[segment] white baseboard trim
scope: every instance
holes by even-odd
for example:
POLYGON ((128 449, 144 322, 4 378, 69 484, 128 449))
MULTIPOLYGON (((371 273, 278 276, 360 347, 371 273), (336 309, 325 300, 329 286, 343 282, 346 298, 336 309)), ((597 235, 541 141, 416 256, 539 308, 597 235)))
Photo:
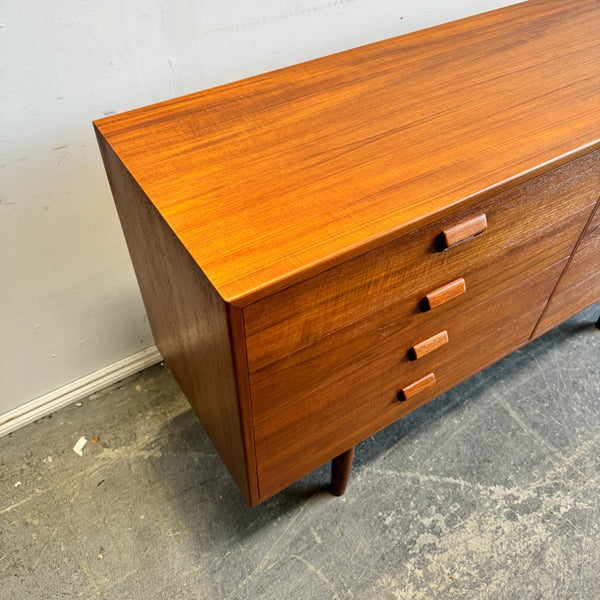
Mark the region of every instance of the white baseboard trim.
POLYGON ((6 413, 0 415, 0 437, 43 417, 71 403, 79 400, 162 360, 161 356, 156 346, 152 346, 131 356, 116 362, 42 396, 6 413))

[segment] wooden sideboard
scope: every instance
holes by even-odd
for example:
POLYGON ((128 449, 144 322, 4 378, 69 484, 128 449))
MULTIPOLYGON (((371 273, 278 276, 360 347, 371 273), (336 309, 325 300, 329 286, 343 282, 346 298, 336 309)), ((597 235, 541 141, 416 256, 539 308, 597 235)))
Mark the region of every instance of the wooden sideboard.
POLYGON ((600 4, 595 0, 533 0, 95 121, 98 141, 156 343, 248 503, 254 506, 328 461, 333 461, 332 490, 341 495, 348 479, 354 445, 600 299, 600 4))

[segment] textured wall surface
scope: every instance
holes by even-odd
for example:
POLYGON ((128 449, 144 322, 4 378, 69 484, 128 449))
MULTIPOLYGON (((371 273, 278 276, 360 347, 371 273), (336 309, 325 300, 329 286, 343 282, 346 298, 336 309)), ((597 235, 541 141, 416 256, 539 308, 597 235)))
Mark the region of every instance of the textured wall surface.
POLYGON ((166 2, 135 0, 99 2, 24 0, 3 3, 0 12, 2 64, 0 87, 0 351, 0 415, 153 344, 92 131, 91 120, 100 117, 443 22, 513 3, 500 0, 456 0, 452 3, 395 1, 344 0, 317 2, 305 0, 255 1, 239 0, 166 2))

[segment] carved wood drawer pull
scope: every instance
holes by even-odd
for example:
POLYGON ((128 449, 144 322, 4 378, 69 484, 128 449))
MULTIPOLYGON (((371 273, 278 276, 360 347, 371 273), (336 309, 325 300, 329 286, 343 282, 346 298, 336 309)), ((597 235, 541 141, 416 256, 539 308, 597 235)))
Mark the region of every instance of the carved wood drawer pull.
POLYGON ((407 386, 403 388, 398 394, 398 400, 403 401, 408 400, 427 388, 434 384, 436 380, 433 371, 427 375, 421 378, 407 386))
POLYGON ((444 330, 414 345, 409 351, 409 360, 416 360, 449 342, 448 334, 446 330, 444 330))
POLYGON ((464 278, 459 278, 427 294, 421 302, 421 308, 423 311, 427 311, 437 307, 454 298, 466 292, 466 284, 464 278))
POLYGON ((448 228, 442 232, 443 244, 442 249, 446 249, 481 233, 487 228, 487 221, 485 213, 474 217, 468 220, 448 228))

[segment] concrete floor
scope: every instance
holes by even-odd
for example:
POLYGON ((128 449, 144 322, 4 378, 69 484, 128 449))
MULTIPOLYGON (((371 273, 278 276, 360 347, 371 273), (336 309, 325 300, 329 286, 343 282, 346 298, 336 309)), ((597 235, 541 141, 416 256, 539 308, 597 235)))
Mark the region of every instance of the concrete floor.
POLYGON ((358 446, 352 478, 344 498, 327 494, 328 466, 320 469, 257 508, 248 509, 167 369, 158 365, 1 439, 0 443, 0 597, 5 600, 62 598, 141 599, 378 599, 597 599, 600 595, 600 333, 592 324, 600 313, 599 304, 358 446), (71 448, 82 434, 90 440, 79 457, 71 448))

